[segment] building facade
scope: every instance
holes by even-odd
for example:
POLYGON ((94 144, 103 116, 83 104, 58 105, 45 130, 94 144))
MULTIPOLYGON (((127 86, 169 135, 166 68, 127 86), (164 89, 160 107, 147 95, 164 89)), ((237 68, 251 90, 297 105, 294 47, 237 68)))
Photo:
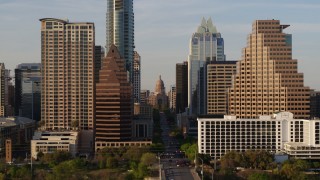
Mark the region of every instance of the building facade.
POLYGON ((3 117, 12 116, 14 112, 14 103, 13 101, 14 97, 14 93, 11 91, 14 91, 14 88, 12 84, 10 74, 10 70, 6 69, 5 70, 5 65, 4 63, 0 63, 0 117, 3 117))
POLYGON ((206 113, 204 114, 224 114, 222 115, 228 114, 228 88, 230 88, 232 84, 232 78, 233 76, 236 72, 236 61, 217 61, 215 62, 210 63, 207 65, 206 76, 206 96, 205 100, 206 108, 206 113))
POLYGON ((134 76, 133 80, 133 84, 134 90, 133 88, 134 99, 134 103, 140 103, 140 99, 141 83, 141 58, 137 51, 134 52, 133 70, 133 76, 134 76))
POLYGON ((238 61, 237 66, 237 72, 233 79, 233 84, 229 91, 229 113, 240 118, 256 118, 261 115, 269 115, 275 112, 284 111, 288 111, 293 113, 295 118, 309 119, 310 113, 310 97, 309 88, 304 86, 303 73, 298 73, 297 60, 292 59, 292 41, 291 34, 287 34, 282 31, 290 25, 281 25, 279 20, 257 20, 253 23, 252 32, 248 37, 247 47, 243 49, 242 56, 242 60, 238 61))
POLYGON ((0 118, 0 156, 1 154, 2 158, 6 151, 6 140, 10 138, 11 149, 10 156, 16 158, 19 156, 25 156, 25 152, 28 152, 28 150, 30 146, 30 142, 36 128, 36 122, 33 120, 28 118, 22 117, 9 117, 7 118, 0 118))
POLYGON ((309 159, 320 159, 320 136, 319 132, 320 124, 320 120, 316 120, 294 119, 292 113, 286 112, 282 112, 271 116, 260 116, 259 119, 239 119, 235 116, 224 115, 224 118, 198 118, 198 152, 202 154, 207 154, 216 159, 220 159, 225 154, 230 151, 234 151, 243 152, 249 150, 264 150, 275 153, 278 152, 284 152, 296 158, 309 159))
POLYGON ((37 159, 38 153, 41 152, 45 154, 49 153, 53 153, 57 151, 64 151, 69 152, 74 158, 78 152, 79 137, 79 133, 75 131, 54 132, 50 131, 41 131, 43 132, 38 131, 37 133, 36 131, 31 142, 31 157, 35 159, 37 159))
POLYGON ((10 70, 9 69, 5 69, 4 86, 4 98, 5 110, 4 108, 5 115, 6 117, 15 115, 14 114, 14 87, 11 80, 12 80, 12 78, 10 74, 10 70))
POLYGON ((175 112, 176 110, 176 88, 173 84, 170 88, 170 90, 168 94, 169 102, 169 110, 170 108, 172 112, 175 112))
POLYGON ((133 69, 134 47, 134 21, 133 4, 133 0, 107 0, 106 26, 106 52, 109 52, 111 45, 116 45, 119 51, 121 56, 125 59, 126 66, 126 70, 129 71, 130 77, 130 82, 133 82, 133 69))
POLYGON ((188 106, 188 64, 186 60, 185 62, 176 64, 176 113, 180 113, 185 112, 185 111, 188 106))
POLYGON ((22 63, 24 64, 19 64, 15 70, 15 116, 26 117, 40 122, 41 116, 41 63, 22 63))
POLYGON ((131 103, 132 91, 132 86, 128 79, 127 72, 125 68, 125 60, 121 56, 116 46, 112 45, 110 47, 106 57, 103 62, 102 68, 99 73, 99 81, 96 85, 96 117, 95 140, 95 150, 97 151, 105 147, 108 142, 113 142, 130 141, 132 133, 132 127, 133 107, 131 103))
POLYGON ((85 22, 73 23, 65 20, 50 18, 40 19, 41 23, 41 61, 42 65, 41 96, 41 118, 44 122, 44 129, 49 130, 69 130, 72 126, 76 126, 79 130, 86 130, 93 131, 94 125, 94 99, 94 59, 95 37, 95 29, 93 23, 85 22))
POLYGON ((310 115, 311 119, 316 118, 320 118, 320 91, 311 91, 310 100, 310 115))
POLYGON ((4 63, 0 63, 0 117, 4 117, 5 115, 5 67, 4 63))
POLYGON ((133 140, 139 140, 150 141, 152 140, 153 132, 153 109, 151 105, 147 104, 143 104, 135 103, 134 106, 134 116, 132 126, 132 136, 133 140))
POLYGON ((200 26, 198 27, 196 32, 192 36, 190 43, 190 50, 188 58, 188 105, 191 114, 198 114, 197 109, 197 100, 198 96, 197 92, 198 80, 199 79, 198 75, 200 68, 204 66, 207 61, 225 61, 224 47, 224 43, 223 39, 221 35, 213 24, 210 17, 207 21, 203 18, 200 26))
POLYGON ((141 90, 140 95, 140 104, 147 104, 148 103, 148 99, 150 94, 150 91, 148 90, 141 90))
POLYGON ((102 46, 95 46, 95 53, 94 60, 95 68, 94 66, 95 71, 94 69, 95 77, 95 82, 98 82, 99 78, 99 72, 101 68, 102 62, 104 58, 105 54, 104 49, 102 46))

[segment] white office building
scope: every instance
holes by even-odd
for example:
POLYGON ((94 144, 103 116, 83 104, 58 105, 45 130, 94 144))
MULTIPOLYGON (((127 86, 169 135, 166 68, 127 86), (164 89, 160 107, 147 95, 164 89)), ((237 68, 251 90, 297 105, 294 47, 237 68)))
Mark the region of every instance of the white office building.
POLYGON ((280 152, 284 152, 293 157, 303 159, 320 159, 320 136, 319 132, 320 128, 320 120, 315 120, 293 119, 293 114, 289 112, 281 112, 272 116, 262 116, 258 119, 237 119, 236 116, 231 116, 225 115, 224 118, 205 118, 207 117, 198 118, 198 152, 202 154, 209 154, 212 158, 219 159, 226 153, 231 150, 242 152, 248 150, 265 150, 275 153, 280 152))
POLYGON ((77 131, 61 132, 38 131, 37 133, 36 131, 33 137, 33 140, 31 140, 31 156, 35 159, 37 159, 37 156, 39 152, 41 152, 45 154, 48 153, 52 153, 56 151, 66 151, 71 153, 71 155, 75 157, 77 152, 78 152, 78 145, 79 134, 77 131))

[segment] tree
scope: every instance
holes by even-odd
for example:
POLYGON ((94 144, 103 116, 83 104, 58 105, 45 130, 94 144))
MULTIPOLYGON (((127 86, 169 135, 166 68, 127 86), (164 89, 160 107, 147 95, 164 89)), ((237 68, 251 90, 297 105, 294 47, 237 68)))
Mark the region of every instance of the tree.
POLYGON ((188 158, 188 159, 192 161, 193 160, 195 159, 195 155, 198 151, 198 147, 197 143, 192 144, 188 143, 185 143, 187 144, 183 144, 181 147, 181 150, 185 152, 185 154, 188 158))
POLYGON ((186 143, 182 145, 181 145, 180 149, 183 151, 187 151, 188 149, 191 145, 190 143, 186 143))
POLYGON ((280 171, 281 175, 288 179, 306 179, 306 175, 302 172, 309 168, 309 164, 306 161, 302 160, 293 160, 291 161, 286 161, 283 165, 280 171))
POLYGON ((53 167, 53 166, 58 164, 64 161, 66 161, 72 159, 72 154, 71 156, 70 152, 62 151, 56 151, 52 153, 43 154, 45 155, 40 159, 45 163, 46 163, 53 167))
POLYGON ((221 158, 221 169, 225 170, 226 171, 233 171, 236 167, 240 165, 241 156, 238 152, 234 151, 231 151, 227 153, 221 158))
POLYGON ((118 165, 118 160, 116 158, 112 157, 108 157, 106 163, 106 167, 109 168, 116 168, 118 165))
POLYGON ((31 171, 28 166, 24 166, 19 168, 15 166, 13 166, 9 168, 8 174, 10 175, 10 179, 23 179, 27 180, 32 179, 31 175, 31 171))
POLYGON ((71 123, 71 125, 73 129, 77 129, 79 126, 79 121, 77 120, 73 120, 71 123))
POLYGON ((40 152, 37 153, 37 160, 40 160, 44 155, 44 153, 40 151, 40 152))
MULTIPOLYGON (((53 174, 51 178, 52 179, 72 179, 72 177, 80 176, 83 171, 86 167, 86 161, 82 159, 78 158, 75 159, 66 161, 65 161, 53 167, 53 174)), ((76 177, 75 179, 77 179, 76 177)))
POLYGON ((147 166, 141 163, 139 163, 138 168, 137 178, 141 178, 145 177, 148 173, 149 172, 147 166))
POLYGON ((0 180, 5 180, 6 178, 5 174, 1 173, 0 174, 0 180))
POLYGON ((153 153, 144 153, 141 158, 141 161, 139 161, 143 164, 147 166, 151 166, 153 164, 157 163, 157 159, 155 154, 153 153))
POLYGON ((269 180, 270 178, 270 176, 268 174, 264 173, 253 173, 248 176, 248 180, 269 180))
POLYGON ((133 147, 129 147, 127 151, 123 154, 123 157, 129 160, 130 161, 132 161, 139 162, 139 161, 141 158, 143 153, 147 151, 146 150, 142 148, 140 148, 136 146, 131 146, 133 147))

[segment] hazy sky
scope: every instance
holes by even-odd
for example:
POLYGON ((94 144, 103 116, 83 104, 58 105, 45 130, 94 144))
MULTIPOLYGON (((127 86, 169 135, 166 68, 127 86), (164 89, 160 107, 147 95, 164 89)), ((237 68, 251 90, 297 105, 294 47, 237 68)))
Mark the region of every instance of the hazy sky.
MULTIPOLYGON (((251 23, 257 19, 280 19, 282 24, 292 25, 284 31, 293 35, 293 58, 298 60, 299 71, 305 73, 305 84, 314 89, 320 90, 320 48, 320 0, 314 0, 220 0, 134 0, 135 26, 135 46, 142 58, 142 89, 154 90, 156 80, 161 75, 167 90, 175 83, 175 63, 186 61, 189 50, 189 39, 200 23, 202 18, 212 17, 214 23, 225 41, 225 53, 228 60, 239 60, 241 56, 241 50, 246 44, 247 35, 251 32, 251 23)), ((40 18, 50 17, 57 18, 67 18, 71 21, 87 21, 95 23, 96 31, 96 45, 105 45, 105 24, 106 0, 0 0, 0 61, 5 63, 6 68, 13 69, 20 63, 40 62, 40 18)))

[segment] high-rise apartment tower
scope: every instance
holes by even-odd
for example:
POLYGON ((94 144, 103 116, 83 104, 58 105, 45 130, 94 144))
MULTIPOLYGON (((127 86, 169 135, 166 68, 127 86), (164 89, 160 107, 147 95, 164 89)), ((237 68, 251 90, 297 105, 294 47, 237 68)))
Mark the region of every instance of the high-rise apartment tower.
POLYGON ((93 130, 94 126, 95 111, 94 94, 95 90, 94 81, 94 59, 95 37, 95 29, 93 23, 85 22, 73 23, 65 20, 50 18, 40 19, 41 23, 41 57, 42 69, 41 114, 41 118, 45 123, 44 127, 48 130, 65 130, 69 129, 73 126, 77 126, 81 130, 93 130))
POLYGON ((298 73, 297 60, 292 59, 292 41, 291 34, 287 34, 282 31, 290 25, 281 25, 279 20, 257 20, 253 23, 252 32, 248 37, 247 47, 243 49, 242 56, 242 60, 238 61, 237 66, 237 72, 233 79, 233 84, 229 91, 229 114, 237 116, 239 118, 256 118, 262 115, 271 115, 276 112, 284 111, 288 111, 294 114, 294 118, 308 119, 310 112, 310 97, 309 88, 304 86, 303 73, 298 73))

